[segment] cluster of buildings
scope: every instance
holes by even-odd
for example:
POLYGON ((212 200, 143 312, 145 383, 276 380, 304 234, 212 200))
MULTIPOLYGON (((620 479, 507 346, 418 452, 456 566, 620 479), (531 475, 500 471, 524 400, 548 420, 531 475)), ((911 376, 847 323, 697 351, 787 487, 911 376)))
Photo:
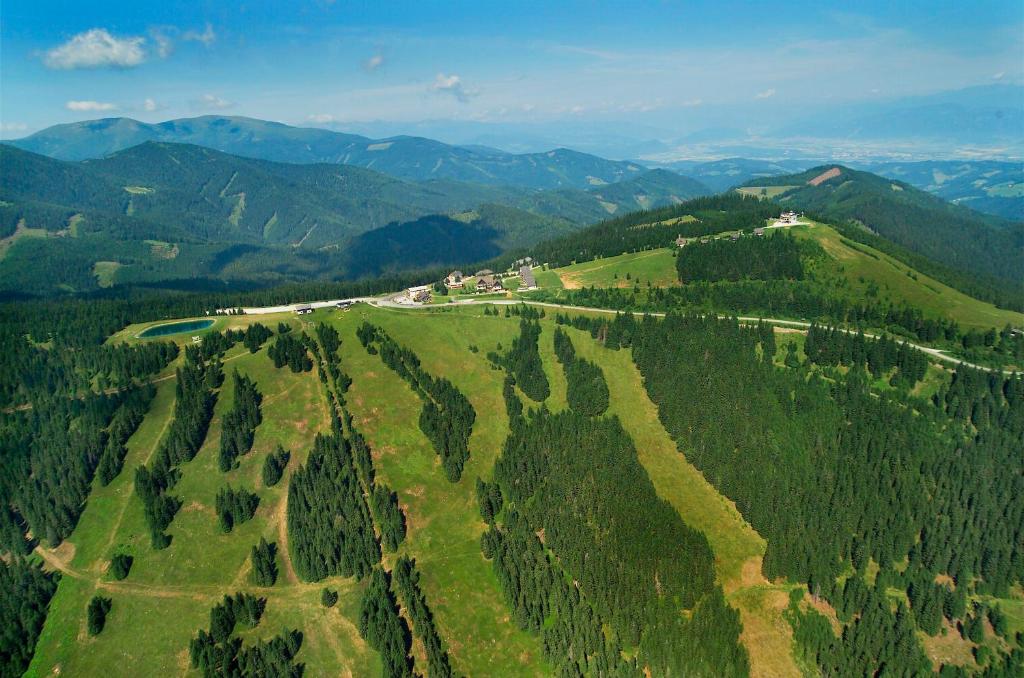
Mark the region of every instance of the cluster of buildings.
MULTIPOLYGON (((331 304, 339 310, 347 310, 355 304, 355 301, 351 300, 340 300, 336 302, 318 302, 318 307, 323 308, 328 308, 331 304)), ((293 309, 297 315, 304 315, 313 313, 314 309, 312 305, 307 303, 302 303, 294 305, 293 309)))
MULTIPOLYGON (((450 290, 464 289, 469 278, 475 279, 473 285, 476 292, 496 292, 504 290, 503 280, 503 275, 495 273, 492 269, 482 269, 469 276, 459 270, 455 270, 449 273, 444 280, 445 286, 450 290)), ((514 266, 506 273, 504 277, 513 277, 517 275, 520 279, 519 289, 524 289, 528 290, 537 289, 537 284, 531 267, 533 260, 530 256, 516 261, 514 266), (518 265, 518 274, 513 272, 518 265)))
MULTIPOLYGON (((500 274, 490 269, 481 269, 470 275, 456 269, 452 271, 444 278, 443 283, 448 290, 464 290, 468 288, 478 293, 501 292, 505 290, 504 279, 519 277, 518 290, 534 290, 538 288, 537 282, 532 269, 534 261, 531 257, 525 257, 516 261, 508 271, 500 274)), ((407 288, 404 299, 399 300, 405 303, 428 303, 431 299, 433 288, 431 284, 407 288)))
MULTIPOLYGON (((716 238, 709 237, 693 238, 687 238, 680 235, 674 241, 675 247, 682 248, 690 243, 699 241, 700 243, 705 244, 716 238)), ((765 227, 757 227, 753 229, 753 235, 759 237, 765 236, 765 227)), ((792 218, 793 221, 785 223, 795 223, 799 217, 790 211, 789 213, 783 213, 783 218, 792 218), (786 215, 792 215, 791 217, 786 215)), ((731 241, 738 241, 743 233, 735 232, 730 235, 731 241)))

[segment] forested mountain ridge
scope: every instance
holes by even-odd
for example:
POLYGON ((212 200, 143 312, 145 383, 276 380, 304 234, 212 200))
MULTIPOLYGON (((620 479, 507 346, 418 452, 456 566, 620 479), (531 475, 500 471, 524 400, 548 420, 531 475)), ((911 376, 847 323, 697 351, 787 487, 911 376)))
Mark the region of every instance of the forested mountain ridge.
POLYGON ((961 161, 957 160, 937 161, 924 161, 872 163, 865 167, 868 171, 905 182, 951 202, 982 212, 1017 221, 1024 221, 1024 163, 986 160, 961 161))
POLYGON ((317 278, 326 275, 353 277, 383 270, 405 270, 430 264, 460 264, 488 258, 514 246, 521 247, 637 206, 670 204, 707 190, 685 177, 654 171, 635 177, 607 196, 607 189, 542 191, 442 180, 414 183, 357 167, 333 164, 301 165, 243 158, 196 146, 146 142, 105 158, 77 163, 61 161, 0 144, 0 236, 4 241, 0 288, 50 294, 57 286, 78 291, 107 285, 193 278, 257 281, 317 278), (399 233, 413 245, 419 220, 425 217, 451 245, 466 238, 482 245, 464 249, 419 244, 415 249, 392 248, 360 249, 360 242, 379 243, 399 233), (42 259, 66 262, 59 270, 45 272, 30 263, 42 259))
POLYGON ((822 165, 802 173, 752 180, 747 183, 748 191, 759 186, 773 186, 785 188, 772 199, 785 207, 807 211, 828 221, 859 224, 908 251, 913 252, 953 269, 968 272, 980 278, 996 281, 1017 296, 1024 293, 1024 223, 1013 222, 978 213, 965 207, 954 205, 906 183, 836 165, 822 165))
POLYGON ((147 141, 189 143, 243 156, 292 163, 340 163, 364 167, 409 180, 450 179, 493 185, 512 185, 535 189, 576 188, 585 189, 598 184, 611 183, 637 176, 645 170, 640 164, 623 161, 613 161, 566 149, 519 155, 478 147, 453 146, 425 138, 402 136, 379 140, 322 129, 293 127, 279 123, 240 117, 204 116, 149 124, 125 118, 113 118, 57 125, 11 143, 24 149, 67 160, 99 158, 147 141))

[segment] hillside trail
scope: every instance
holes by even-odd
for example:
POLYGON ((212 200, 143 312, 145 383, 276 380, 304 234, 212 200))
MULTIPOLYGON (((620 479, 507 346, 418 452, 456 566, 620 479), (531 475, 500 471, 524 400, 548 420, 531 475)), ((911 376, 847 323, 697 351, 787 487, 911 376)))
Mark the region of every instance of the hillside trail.
POLYGON ((291 557, 288 538, 287 519, 287 510, 288 494, 284 493, 274 513, 274 519, 277 523, 278 541, 278 552, 284 565, 284 570, 285 576, 289 584, 296 584, 300 582, 294 569, 291 557))
MULTIPOLYGON (((109 552, 118 534, 132 497, 134 496, 134 491, 129 490, 124 492, 125 495, 116 519, 113 524, 104 552, 109 552)), ((161 429, 148 453, 142 462, 142 465, 148 465, 156 453, 170 425, 174 418, 173 410, 168 412, 167 416, 161 429)), ((122 473, 126 472, 122 468, 122 473)))

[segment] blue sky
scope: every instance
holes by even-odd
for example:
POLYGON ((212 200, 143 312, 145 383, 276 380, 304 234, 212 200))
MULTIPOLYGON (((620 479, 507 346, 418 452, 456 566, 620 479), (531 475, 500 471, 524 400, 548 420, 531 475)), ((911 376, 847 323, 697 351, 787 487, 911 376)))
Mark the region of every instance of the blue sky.
POLYGON ((711 125, 728 110, 751 120, 822 103, 862 102, 995 83, 1021 83, 1024 78, 1024 4, 1020 2, 860 2, 847 12, 834 9, 836 3, 793 1, 779 4, 718 2, 302 2, 52 2, 48 0, 5 0, 0 21, 0 135, 14 138, 55 123, 122 115, 150 121, 212 113, 253 116, 295 124, 344 126, 355 122, 381 120, 400 124, 424 120, 472 121, 500 123, 625 121, 667 128, 689 120, 711 125))

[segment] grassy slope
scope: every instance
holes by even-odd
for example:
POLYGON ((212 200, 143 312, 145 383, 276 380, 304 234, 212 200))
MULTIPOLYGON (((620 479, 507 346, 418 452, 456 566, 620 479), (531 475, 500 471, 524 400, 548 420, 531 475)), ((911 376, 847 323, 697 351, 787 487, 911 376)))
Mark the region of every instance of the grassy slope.
POLYGON ((340 316, 336 323, 345 343, 344 360, 355 381, 347 397, 357 428, 365 435, 373 450, 377 476, 397 492, 408 521, 408 536, 399 551, 416 559, 426 596, 449 648, 454 670, 470 675, 487 675, 500 665, 504 675, 548 675, 538 639, 518 629, 512 622, 492 569, 480 552, 479 538, 485 526, 479 515, 475 494, 476 477, 488 478, 509 429, 501 395, 502 373, 490 369, 483 356, 499 342, 507 347, 518 331, 518 324, 499 318, 482 318, 482 307, 469 314, 442 312, 431 314, 394 310, 377 310, 361 306, 340 316), (365 319, 381 326, 397 341, 414 350, 429 373, 446 376, 466 394, 478 413, 470 444, 471 455, 459 484, 446 481, 435 452, 416 424, 422 403, 403 380, 382 364, 380 357, 367 354, 354 337, 355 328, 365 319), (469 343, 478 343, 481 352, 475 355, 468 350, 469 343))
POLYGON ((559 268, 555 270, 565 288, 572 289, 583 287, 631 287, 636 283, 645 286, 649 280, 653 286, 670 286, 679 284, 672 249, 663 248, 603 258, 559 268), (625 279, 628 273, 631 279, 625 279))
MULTIPOLYGON (((174 540, 170 548, 159 552, 151 550, 141 508, 132 488, 134 468, 149 458, 165 431, 174 403, 174 380, 160 382, 157 398, 141 427, 131 439, 124 472, 107 488, 96 488, 72 538, 48 558, 65 558, 72 571, 64 576, 40 640, 29 675, 47 675, 57 667, 67 675, 97 675, 113 667, 129 675, 183 674, 188 664, 188 641, 198 628, 209 625, 209 609, 221 595, 241 589, 254 590, 247 581, 249 549, 262 535, 281 544, 287 481, 266 489, 258 479, 263 456, 279 442, 293 451, 292 468, 304 460, 314 432, 328 427, 320 384, 314 373, 294 375, 286 370, 275 370, 266 356, 266 348, 253 356, 239 346, 231 351, 227 365, 255 378, 264 396, 264 423, 258 428, 253 451, 241 460, 240 468, 224 475, 217 468, 216 456, 221 416, 231 406, 231 378, 226 380, 206 443, 193 461, 182 466, 182 478, 174 491, 186 503, 168 530, 174 540), (216 490, 228 482, 256 490, 262 499, 256 518, 224 536, 218 532, 213 506, 216 490), (97 639, 84 634, 84 610, 97 589, 115 602, 105 630, 97 639), (122 582, 113 582, 103 573, 111 556, 120 551, 136 556, 130 576, 122 582), (139 625, 149 618, 162 620, 148 632, 138 633, 139 625)), ((276 587, 258 590, 269 598, 265 620, 248 637, 270 637, 286 625, 304 630, 306 636, 299 658, 315 676, 350 671, 358 676, 379 673, 379 657, 364 644, 356 629, 360 587, 350 580, 336 579, 326 583, 342 593, 338 608, 324 611, 319 602, 320 584, 298 584, 289 575, 289 568, 279 554, 280 575, 276 587)))
MULTIPOLYGON (((1024 325, 1024 314, 997 308, 992 304, 975 299, 903 264, 883 253, 859 243, 848 244, 835 230, 824 224, 816 223, 809 226, 798 226, 787 229, 795 237, 817 241, 829 256, 828 261, 814 265, 815 275, 840 293, 859 301, 872 299, 868 291, 872 287, 877 288, 876 300, 909 305, 919 309, 928 317, 945 317, 955 320, 964 328, 1001 328, 1008 324, 1019 327, 1024 325)), ((592 286, 599 287, 631 287, 637 282, 644 288, 649 280, 654 286, 670 286, 678 284, 672 248, 664 248, 620 255, 555 269, 564 286, 569 289, 592 286), (626 272, 630 274, 630 280, 625 279, 626 272)))
MULTIPOLYGON (((125 471, 108 487, 95 489, 77 530, 65 546, 44 556, 70 570, 61 583, 29 674, 48 675, 57 667, 67 675, 94 675, 112 666, 137 675, 185 671, 189 637, 208 623, 208 610, 221 594, 247 588, 248 549, 262 535, 280 544, 286 483, 267 489, 257 480, 263 457, 278 441, 293 452, 292 468, 304 460, 315 431, 327 427, 321 387, 315 375, 273 369, 263 350, 253 357, 239 346, 232 350, 225 365, 255 377, 264 395, 264 422, 257 431, 255 449, 228 475, 215 468, 220 419, 232 400, 230 377, 222 391, 208 440, 195 460, 183 466, 183 477, 175 491, 186 503, 170 529, 175 541, 165 552, 152 552, 132 482, 132 469, 149 458, 165 431, 173 405, 174 379, 163 379, 148 417, 130 441, 125 471), (228 481, 257 490, 262 500, 256 519, 225 535, 218 534, 212 507, 216 489, 228 481), (84 610, 97 589, 115 600, 106 631, 94 640, 84 632, 84 610), (137 556, 132 572, 125 582, 113 582, 103 573, 110 557, 121 550, 137 556), (163 620, 156 632, 138 633, 139 623, 150 618, 163 620)), ((348 312, 320 311, 301 320, 284 315, 294 325, 329 321, 343 334, 342 363, 355 380, 347 397, 357 425, 372 445, 378 477, 396 490, 409 521, 409 536, 399 551, 417 559, 424 589, 457 672, 485 676, 501 665, 504 675, 548 675, 538 637, 519 631, 512 622, 490 566, 480 555, 479 536, 485 526, 478 516, 474 486, 476 477, 488 478, 508 430, 501 395, 502 372, 489 369, 485 355, 500 344, 506 348, 518 331, 518 318, 484 317, 482 307, 443 308, 428 312, 358 307, 348 312), (384 327, 395 339, 415 350, 430 373, 447 376, 472 400, 478 414, 463 480, 453 485, 445 480, 434 452, 416 424, 421 403, 404 382, 358 344, 353 332, 365 318, 384 327)), ((604 350, 585 333, 570 329, 579 354, 602 365, 611 391, 610 413, 620 417, 659 493, 675 507, 686 522, 706 534, 715 553, 718 576, 731 603, 740 609, 754 676, 798 675, 791 648, 791 631, 781 616, 789 586, 768 583, 759 572, 765 542, 677 450, 661 424, 628 352, 604 350)), ((286 624, 302 629, 307 636, 299 658, 312 674, 377 675, 380 659, 361 641, 355 628, 361 586, 338 578, 328 583, 342 592, 337 610, 319 607, 320 586, 297 583, 279 555, 281 574, 275 588, 260 592, 269 598, 267 620, 251 633, 269 637, 286 624)), ((565 380, 552 348, 553 321, 545 319, 540 348, 552 390, 546 406, 555 411, 565 407, 565 380)), ((230 318, 222 323, 243 326, 253 318, 230 318)), ((274 327, 281 318, 256 318, 274 327)), ((780 348, 790 337, 779 335, 780 348)))
POLYGON ((964 327, 1003 327, 1008 323, 1018 326, 1024 325, 1024 314, 997 308, 991 304, 970 297, 919 272, 872 248, 856 243, 851 246, 833 229, 821 224, 789 228, 795 237, 813 239, 819 243, 837 264, 822 272, 828 279, 844 279, 848 292, 860 299, 867 298, 867 289, 872 282, 879 288, 880 297, 919 308, 928 316, 942 316, 954 319, 964 327))

